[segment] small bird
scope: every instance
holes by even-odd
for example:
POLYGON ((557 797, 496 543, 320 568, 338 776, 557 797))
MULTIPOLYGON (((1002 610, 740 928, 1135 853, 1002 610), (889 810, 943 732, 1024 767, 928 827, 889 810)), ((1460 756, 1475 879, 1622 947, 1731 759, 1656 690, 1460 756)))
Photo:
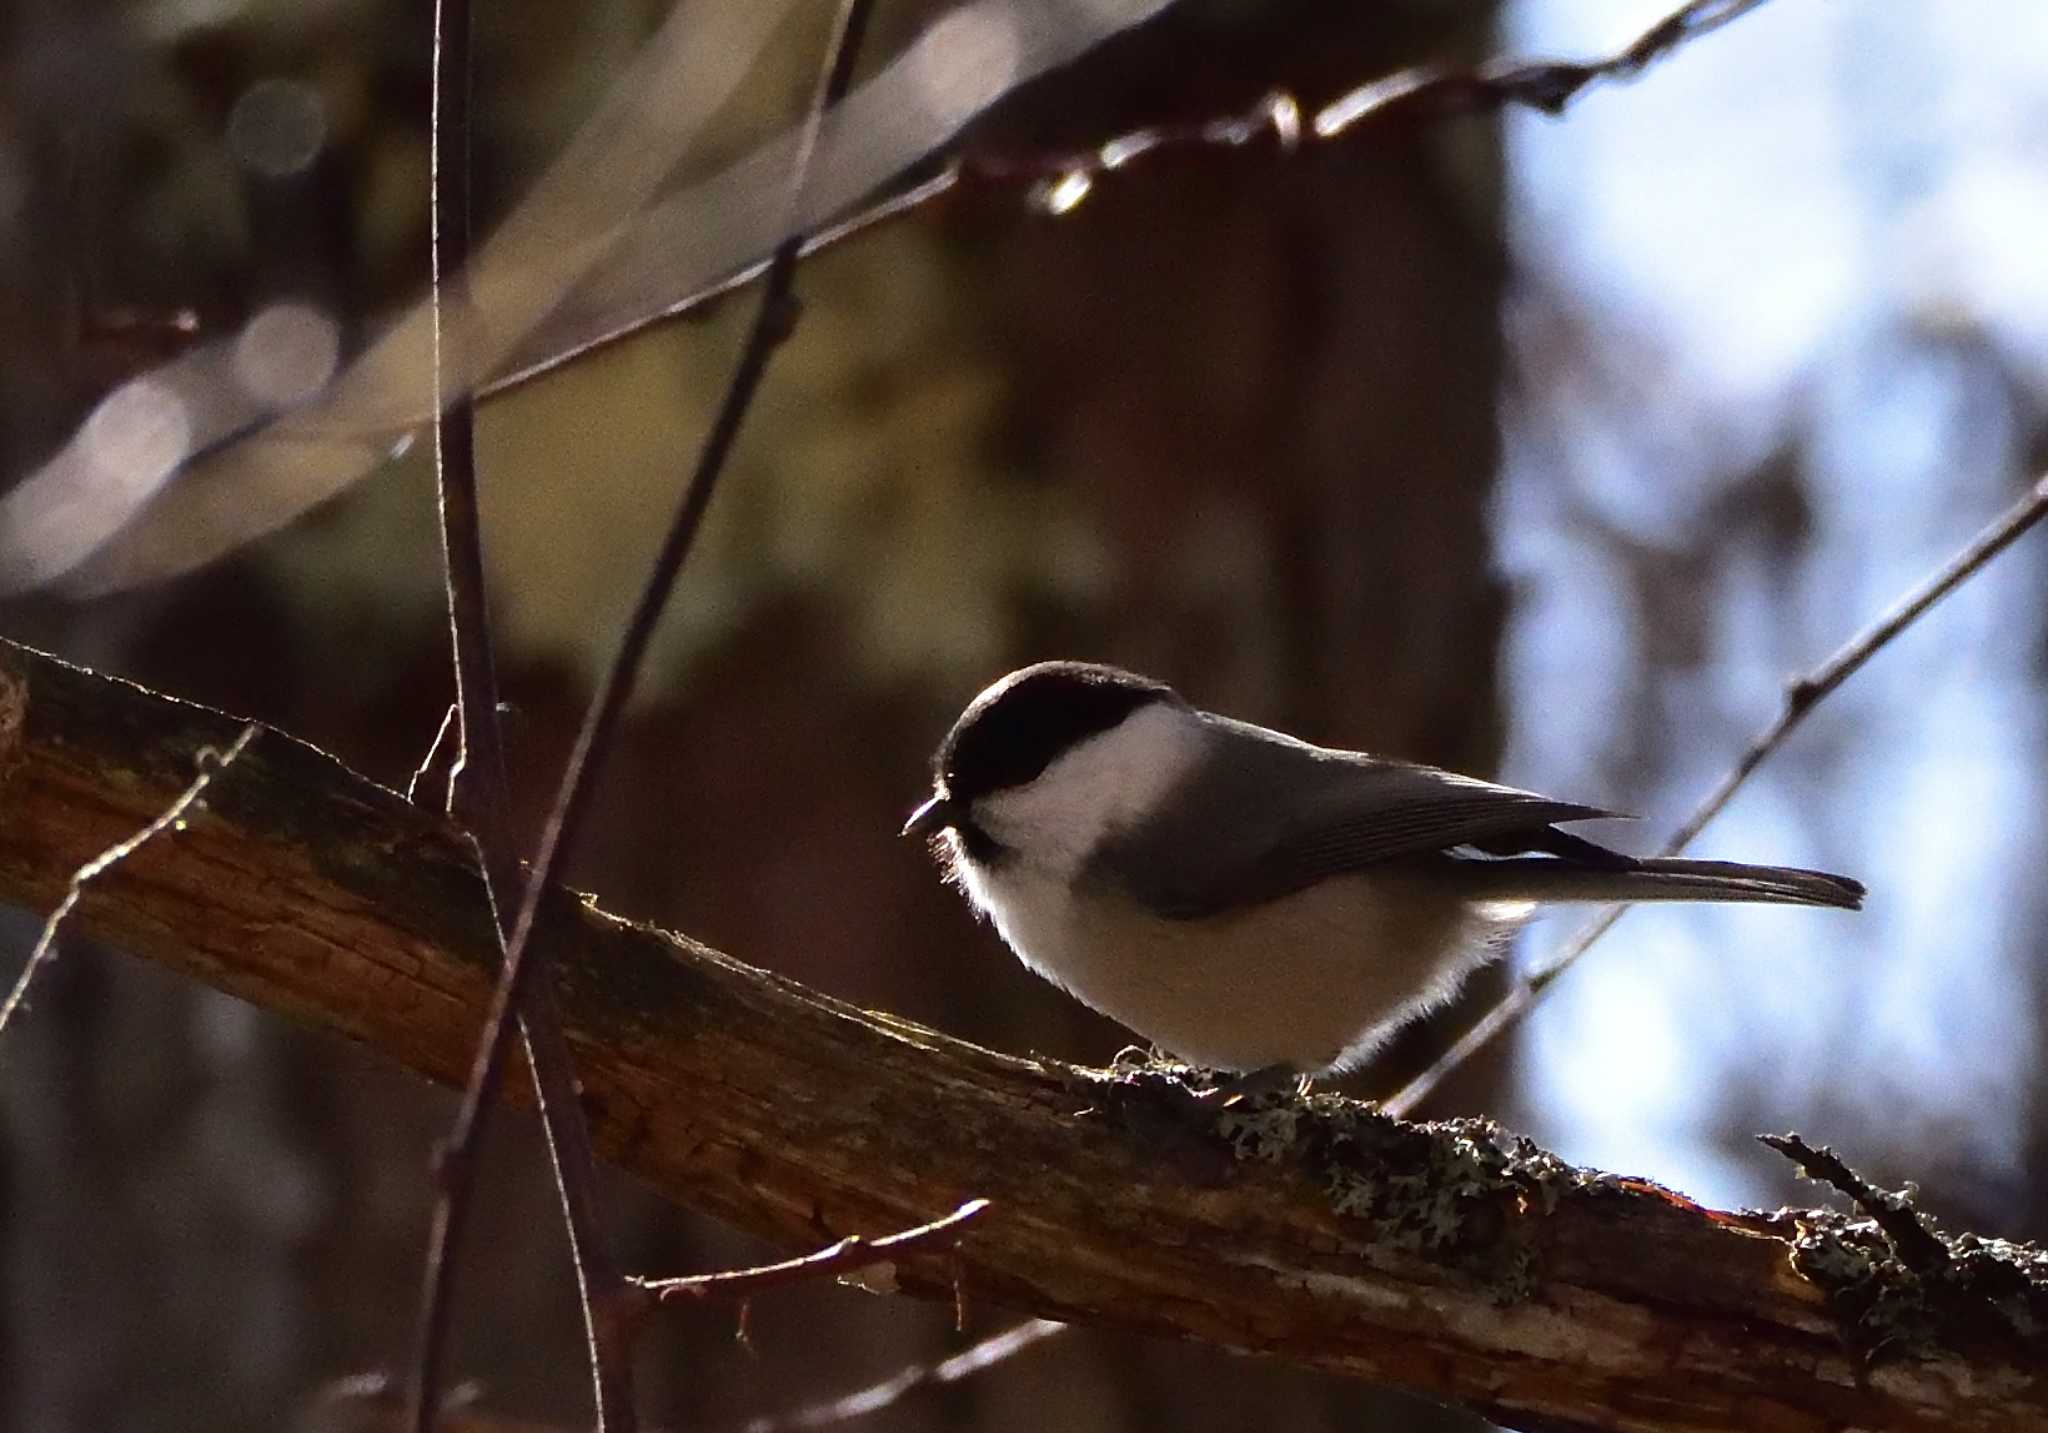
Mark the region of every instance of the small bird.
POLYGON ((929 838, 948 875, 1030 969, 1160 1047, 1194 1064, 1258 1078, 1326 1073, 1356 1066, 1405 1022, 1449 998, 1470 971, 1501 953, 1507 937, 1539 902, 1730 901, 1860 909, 1864 886, 1850 878, 1808 870, 1699 860, 1632 858, 1556 828, 1614 814, 1418 764, 1324 747, 1193 707, 1166 684, 1110 666, 1056 660, 1016 670, 979 693, 954 724, 934 756, 934 790, 902 832, 929 838))

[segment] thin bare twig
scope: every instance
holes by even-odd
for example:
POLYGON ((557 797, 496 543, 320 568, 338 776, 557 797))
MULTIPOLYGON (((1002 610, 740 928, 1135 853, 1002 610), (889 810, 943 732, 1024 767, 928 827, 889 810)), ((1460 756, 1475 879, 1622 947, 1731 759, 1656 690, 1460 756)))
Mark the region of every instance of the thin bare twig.
MULTIPOLYGON (((568 345, 555 353, 479 383, 478 397, 493 398, 603 349, 671 321, 686 318, 763 278, 775 261, 772 253, 680 298, 667 307, 587 341, 568 345)), ((933 202, 956 188, 963 179, 963 165, 956 159, 946 164, 938 173, 803 238, 798 258, 807 259, 933 202)))
POLYGON ((460 745, 450 774, 450 810, 473 834, 502 835, 507 786, 497 714, 498 695, 484 579, 474 440, 475 404, 471 394, 449 391, 448 375, 461 367, 450 349, 452 332, 466 332, 472 325, 469 281, 464 271, 471 249, 471 163, 472 19, 469 0, 434 0, 431 148, 431 268, 435 459, 446 589, 454 654, 460 745))
POLYGON ((1553 115, 1560 114, 1590 86, 1602 80, 1630 80, 1691 41, 1724 26, 1762 4, 1765 0, 1691 0, 1654 23, 1628 44, 1604 58, 1591 61, 1493 60, 1471 70, 1449 71, 1427 65, 1360 87, 1321 108, 1311 127, 1317 138, 1331 138, 1368 119, 1381 120, 1416 110, 1427 116, 1493 111, 1513 105, 1553 115))
POLYGON ((990 1200, 978 1198, 966 1201, 947 1216, 890 1235, 869 1239, 856 1234, 809 1254, 765 1265, 666 1279, 632 1278, 630 1286, 646 1296, 646 1309, 675 1298, 689 1297, 701 1300, 744 1300, 771 1290, 863 1270, 915 1251, 955 1233, 991 1208, 990 1200))
POLYGON ((1514 106, 1560 115, 1589 87, 1600 80, 1630 80, 1690 41, 1730 22, 1765 0, 1694 0, 1669 14, 1620 49, 1596 60, 1570 61, 1499 58, 1471 68, 1417 65, 1359 86, 1319 108, 1305 124, 1301 102, 1286 90, 1269 91, 1248 110, 1193 122, 1152 126, 1129 131, 1089 150, 1029 156, 970 153, 963 163, 967 177, 1005 182, 1036 180, 1040 199, 1056 212, 1065 212, 1086 195, 1095 180, 1161 151, 1191 148, 1239 148, 1270 134, 1283 153, 1291 153, 1305 140, 1332 140, 1364 123, 1487 113, 1514 106))
MULTIPOLYGON (((472 19, 468 0, 437 0, 434 12, 431 251, 436 466, 445 578, 456 678, 461 746, 449 774, 449 806, 476 846, 500 942, 509 957, 508 898, 520 886, 485 581, 475 462, 473 395, 449 393, 448 374, 461 366, 447 348, 450 330, 468 331, 469 287, 465 271, 471 247, 471 161, 472 19), (451 304, 466 321, 458 326, 448 323, 451 304)), ((637 1426, 630 1351, 607 1309, 620 1302, 621 1279, 603 1244, 595 1211, 594 1156, 549 978, 544 972, 517 1008, 564 1217, 590 1357, 597 1428, 629 1433, 637 1426)), ((407 1426, 424 1433, 436 1419, 449 1324, 455 1257, 470 1206, 475 1141, 451 1140, 439 1153, 435 1172, 439 1188, 422 1275, 421 1305, 407 1398, 407 1426)))
POLYGON ((983 1340, 960 1353, 932 1363, 907 1367, 885 1380, 840 1397, 786 1412, 753 1418, 733 1429, 731 1433, 785 1433, 830 1427, 885 1410, 916 1390, 950 1384, 980 1373, 1068 1329, 1069 1325, 1046 1319, 1030 1319, 983 1340))
MULTIPOLYGON (((450 703, 426 752, 407 781, 404 794, 407 801, 417 805, 425 783, 434 773, 444 758, 444 751, 451 738, 456 734, 460 710, 459 703, 450 703)), ((452 801, 452 781, 446 788, 452 801)), ((444 547, 447 538, 444 531, 444 547)))
MULTIPOLYGON (((727 1428, 726 1433, 787 1433, 831 1427, 887 1410, 917 1390, 944 1386, 980 1373, 1067 1330, 1071 1326, 1046 1319, 1031 1319, 1010 1327, 944 1359, 904 1368, 889 1378, 839 1397, 777 1414, 757 1416, 727 1428)), ((308 1403, 315 1414, 340 1406, 349 1408, 354 1425, 364 1430, 400 1428, 401 1399, 388 1378, 375 1372, 342 1377, 322 1387, 308 1403)), ((450 1433, 490 1433, 498 1428, 521 1433, 556 1433, 544 1425, 495 1417, 471 1406, 460 1396, 472 1390, 457 1390, 444 1405, 439 1423, 450 1433)))
MULTIPOLYGON (((443 1338, 450 1256, 473 1190, 473 1154, 485 1125, 502 1072, 507 1030, 543 957, 529 957, 538 910, 578 833, 592 786, 590 778, 604 758, 654 630, 772 354, 794 327, 793 273, 802 243, 800 234, 781 245, 767 275, 759 311, 671 526, 616 651, 587 712, 536 853, 505 948, 504 962, 458 1113, 447 1144, 422 1316, 422 1356, 413 1399, 414 1427, 423 1431, 433 1403, 428 1395, 439 1350, 426 1342, 443 1338)), ((810 109, 790 182, 787 212, 797 214, 825 112, 844 95, 872 0, 842 0, 824 70, 810 109)), ((593 1303, 586 1288, 585 1307, 600 1390, 613 1370, 606 1365, 629 1361, 611 1354, 623 1338, 616 1312, 593 1303)), ((529 1027, 530 1048, 544 1057, 548 1040, 533 1040, 529 1027)), ((564 1180, 565 1205, 573 1197, 571 1183, 564 1180)), ((556 1149, 558 1179, 566 1161, 556 1149)))
POLYGON ((195 757, 199 772, 179 796, 147 825, 80 866, 71 877, 64 896, 45 919, 41 934, 4 1002, 0 1002, 0 1034, 23 1006, 35 975, 54 955, 58 929, 82 897, 86 885, 132 855, 151 840, 169 830, 181 829, 188 814, 196 807, 215 776, 235 761, 261 729, 254 722, 244 727, 224 753, 203 747, 195 757))
MULTIPOLYGON (((1819 666, 1787 683, 1780 713, 1758 736, 1712 791, 1707 794, 1658 851, 1659 857, 1679 855, 1727 805, 1758 767, 1786 741, 1818 703, 1833 692, 1883 648, 1939 602, 1971 578, 2048 515, 2048 475, 2036 480, 2029 494, 1980 531, 1969 543, 1819 666)), ((1381 1106, 1397 1118, 1412 1114, 1445 1078, 1517 1021, 1613 926, 1628 906, 1606 906, 1554 956, 1517 982, 1511 991, 1434 1063, 1381 1106)))

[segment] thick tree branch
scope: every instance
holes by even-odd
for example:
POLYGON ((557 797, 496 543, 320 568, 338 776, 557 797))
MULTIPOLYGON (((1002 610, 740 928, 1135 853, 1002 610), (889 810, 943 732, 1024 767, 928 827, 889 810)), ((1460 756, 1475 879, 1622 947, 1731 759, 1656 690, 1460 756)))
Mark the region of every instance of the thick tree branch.
MULTIPOLYGON (((675 1198, 796 1250, 921 1223, 980 1195, 995 1203, 958 1253, 905 1253, 893 1273, 906 1291, 1001 1303, 1041 1315, 1170 1333, 1429 1394, 1521 1427, 1652 1430, 1897 1428, 2048 1429, 2037 1327, 2048 1327, 2048 1306, 2028 1251, 1959 1239, 1956 1249, 1989 1268, 1980 1284, 1903 1315, 1913 1282, 1870 1223, 1836 1215, 1735 1216, 1708 1211, 1647 1184, 1577 1171, 1483 1124, 1402 1125, 1336 1099, 1217 1113, 1162 1076, 1110 1077, 991 1053, 886 1015, 864 1012, 679 938, 617 920, 563 893, 546 902, 541 933, 559 953, 563 1015, 600 1150, 675 1198)), ((458 1081, 499 961, 496 939, 468 845, 443 824, 288 736, 263 732, 176 841, 152 843, 88 890, 73 918, 96 936, 289 1016, 366 1042, 435 1080, 458 1081)), ((232 719, 5 646, 0 661, 21 725, 0 738, 0 899, 47 910, 79 861, 151 819, 190 779, 195 752, 233 740, 232 719)))

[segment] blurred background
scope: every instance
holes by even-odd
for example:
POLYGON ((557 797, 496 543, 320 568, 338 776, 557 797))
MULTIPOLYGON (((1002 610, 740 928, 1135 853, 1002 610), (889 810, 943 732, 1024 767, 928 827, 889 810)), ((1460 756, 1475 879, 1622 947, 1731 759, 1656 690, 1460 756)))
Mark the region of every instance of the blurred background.
MULTIPOLYGON (((805 266, 803 326, 776 361, 689 571, 572 877, 619 913, 669 924, 755 963, 1000 1048, 1105 1062, 1123 1036, 1027 975, 894 834, 951 715, 995 674, 1048 655, 1109 659, 1171 679, 1202 706, 1641 814, 1612 840, 1652 846, 1776 712, 1786 676, 1814 665, 2048 469, 2048 10, 1977 0, 1775 0, 1632 83, 1595 90, 1565 116, 1402 121, 1282 156, 1269 144, 1168 155, 1111 177, 1059 218, 1018 185, 976 184, 805 266)), ((1654 1178, 1715 1204, 1811 1201, 1750 1135, 1793 1126, 1962 1226, 2023 1239, 2048 1232, 2044 1003, 2044 538, 2027 539, 1827 701, 1698 845, 1699 853, 1845 870, 1872 887, 1861 917, 1740 908, 1633 912, 1516 1035, 1441 1089, 1425 1114, 1492 1113, 1571 1159, 1654 1178)), ((453 1102, 380 1058, 104 951, 73 945, 0 1050, 0 1425, 31 1430, 338 1427, 316 1390, 407 1348, 430 1189, 425 1160, 453 1102)), ((0 18, 0 477, 35 471, 122 382, 287 300, 323 316, 345 351, 422 290, 426 240, 428 7, 381 0, 17 0, 0 18)), ((4 635, 286 728, 402 787, 451 699, 427 462, 413 453, 277 536, 180 582, 78 604, 36 594, 0 606, 4 635)), ((485 407, 480 456, 517 788, 535 818, 720 388, 751 305, 741 299, 572 365, 485 407)), ((1657 0, 1194 0, 999 107, 967 141, 996 159, 1097 141, 1130 125, 1221 114, 1282 85, 1312 106, 1402 64, 1613 49, 1664 12, 1657 0)), ((976 1380, 910 1399, 868 1425, 894 1429, 1451 1429, 1477 1426, 1421 1403, 1196 1349, 1078 1330, 976 1380)), ((682 1313, 644 1346, 647 1413, 677 1427, 723 1427, 937 1358, 1008 1320, 817 1288, 761 1300, 746 1350, 717 1312, 682 1313)), ((586 1416, 585 1365, 550 1181, 534 1129, 509 1118, 491 1152, 453 1359, 489 1410, 561 1424, 586 1416)), ((479 7, 479 227, 507 213, 665 12, 654 0, 479 7)), ((685 1273, 768 1252, 617 1179, 605 1190, 627 1267, 685 1273)), ((714 152, 787 126, 808 89, 827 6, 809 5, 718 119, 714 152)), ((1497 971, 1351 1086, 1387 1094, 1505 987, 1497 971)), ((943 6, 884 0, 870 70, 943 6)), ((9 979, 42 913, 12 912, 0 928, 9 979)), ((1569 914, 1531 930, 1525 961, 1575 929, 1569 914)))

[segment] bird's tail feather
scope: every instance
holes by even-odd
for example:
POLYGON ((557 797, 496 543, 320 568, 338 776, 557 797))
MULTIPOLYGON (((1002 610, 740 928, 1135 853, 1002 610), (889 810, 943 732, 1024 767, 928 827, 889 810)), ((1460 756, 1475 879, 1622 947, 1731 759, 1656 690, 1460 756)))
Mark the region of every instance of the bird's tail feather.
POLYGON ((1488 899, 1527 899, 1551 902, 1702 902, 1775 903, 1859 909, 1866 890, 1861 883, 1845 876, 1804 869, 1678 858, 1624 859, 1613 865, 1590 865, 1554 857, 1520 857, 1472 861, 1465 878, 1481 883, 1488 899))

